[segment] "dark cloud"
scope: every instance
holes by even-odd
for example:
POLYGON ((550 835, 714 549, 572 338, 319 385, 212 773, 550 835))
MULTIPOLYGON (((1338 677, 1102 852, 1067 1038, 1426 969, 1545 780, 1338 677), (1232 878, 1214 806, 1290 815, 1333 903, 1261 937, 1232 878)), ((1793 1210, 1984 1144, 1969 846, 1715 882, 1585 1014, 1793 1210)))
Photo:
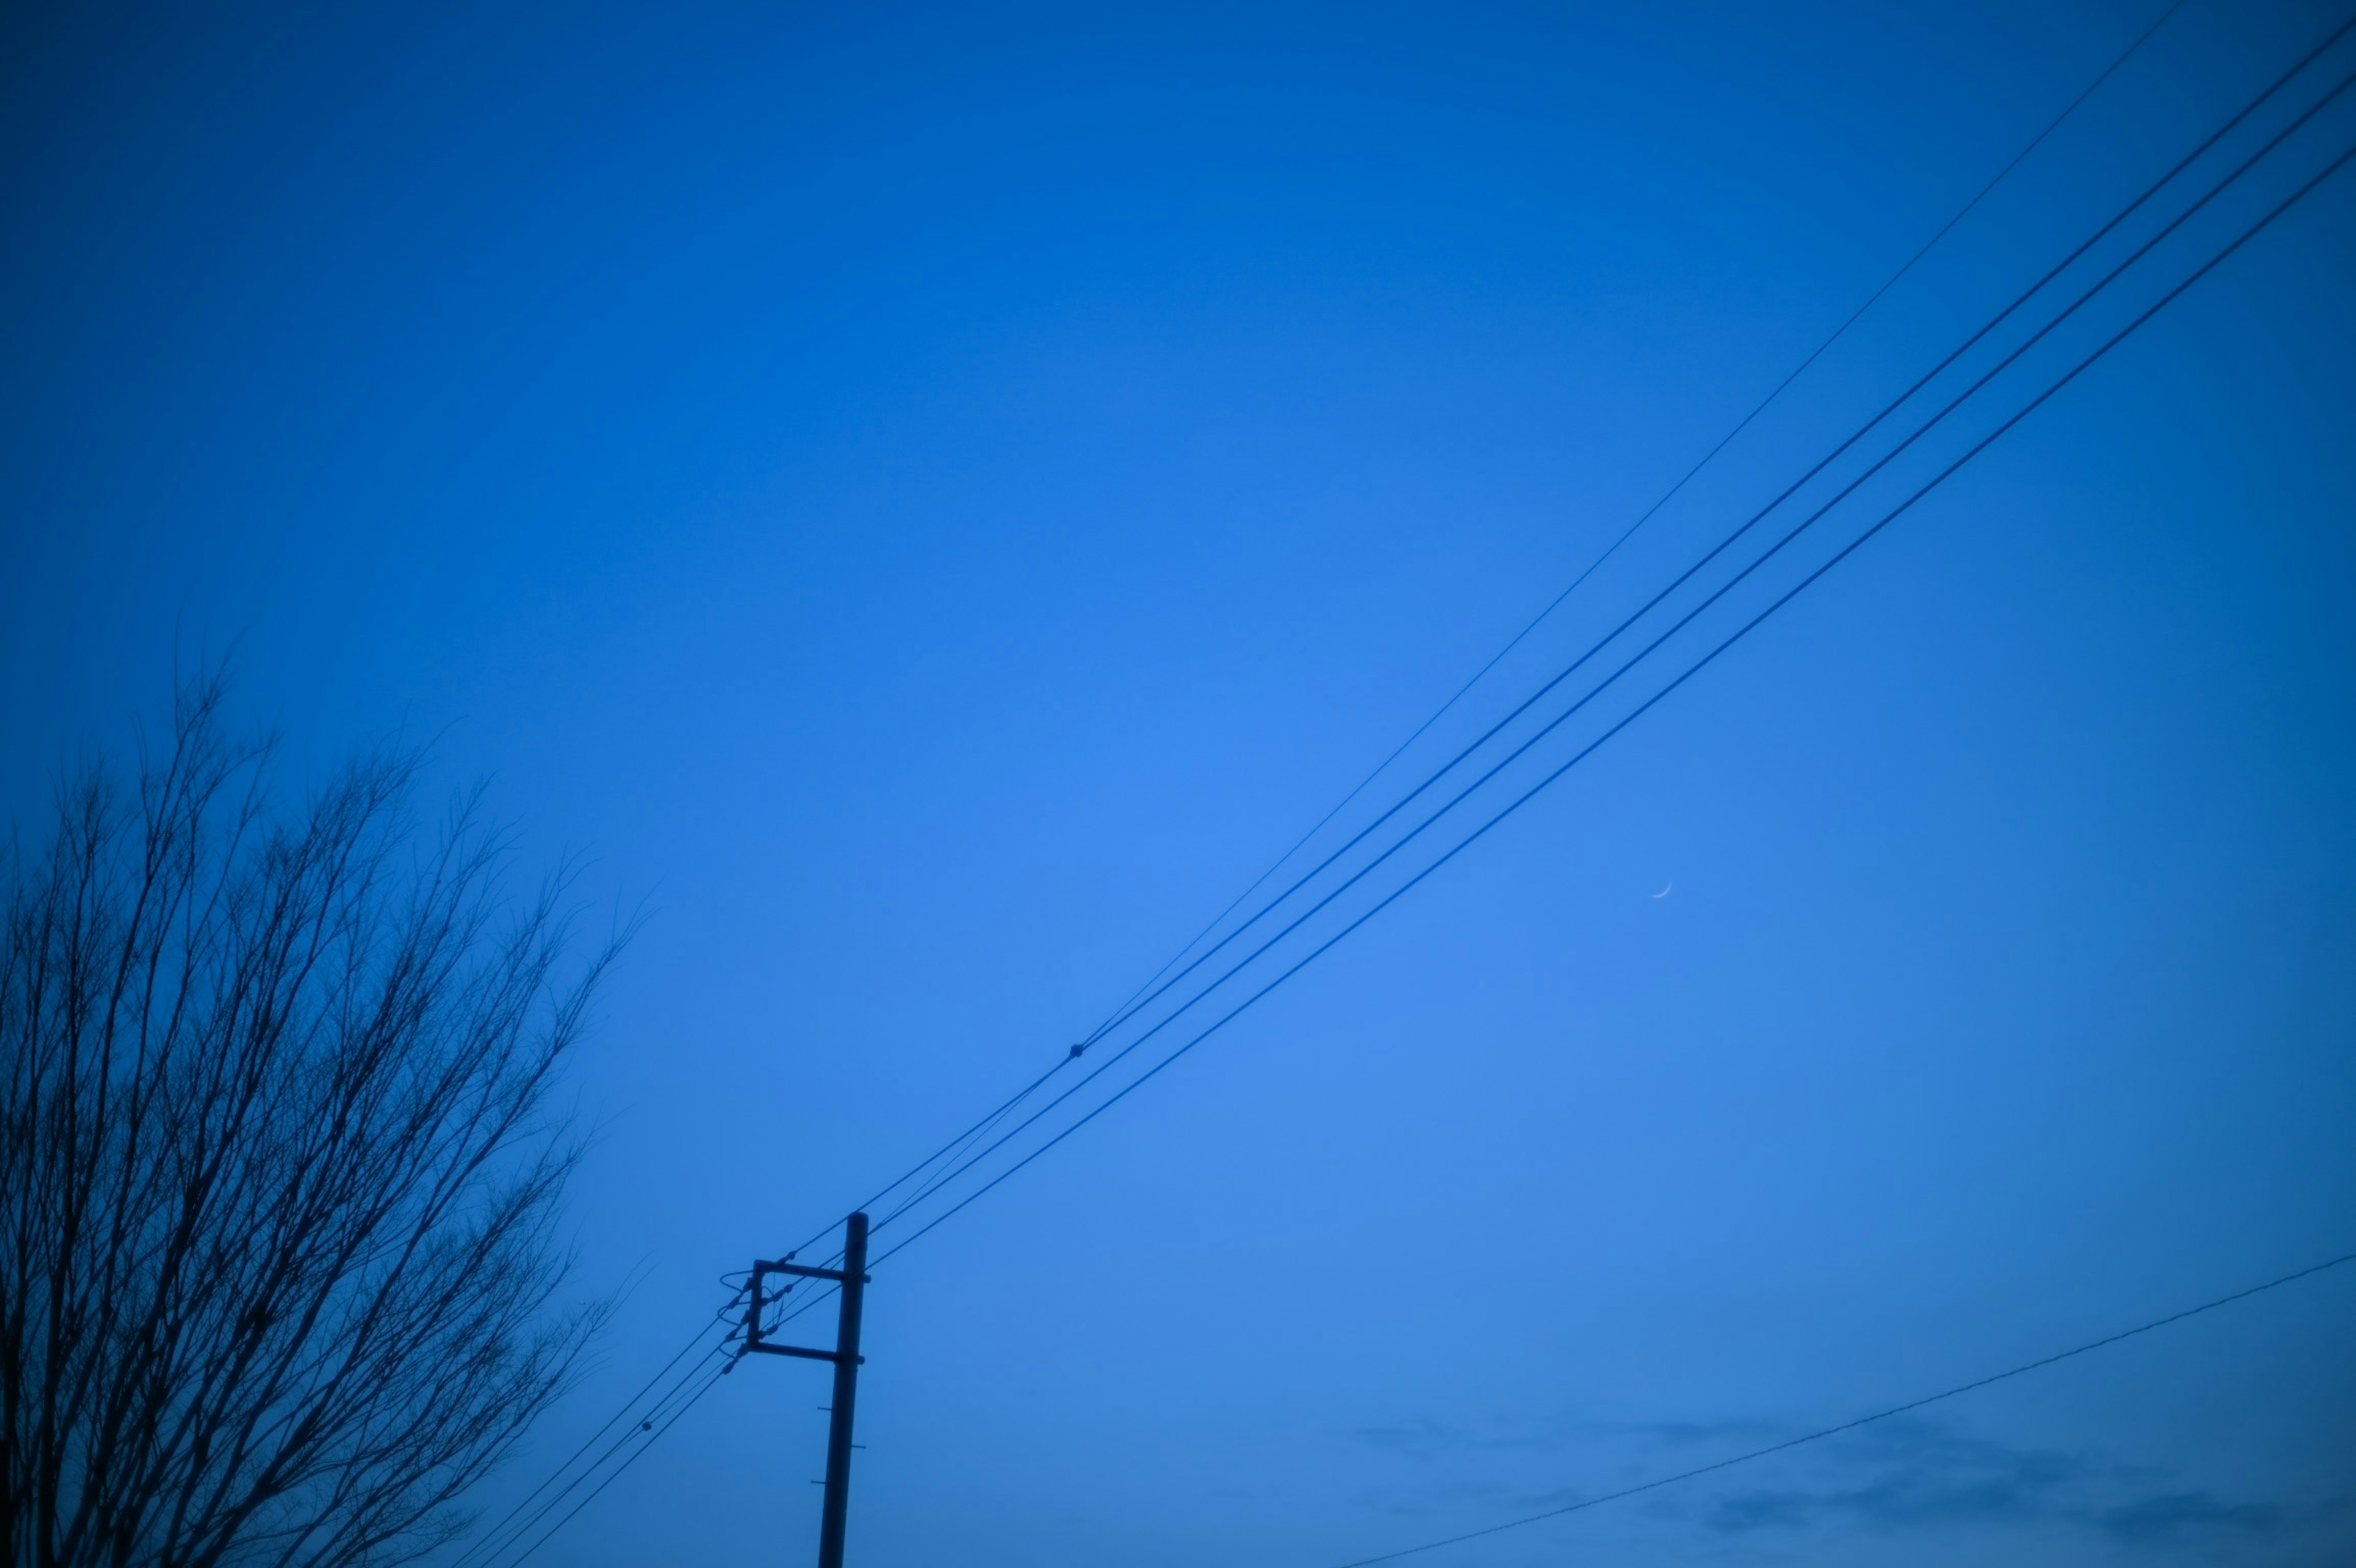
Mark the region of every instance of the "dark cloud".
POLYGON ((2148 1490, 2162 1478, 2148 1470, 2102 1464, 2091 1456, 2021 1448, 1961 1436, 1933 1423, 1892 1424, 1886 1431, 1842 1442, 1825 1456, 1841 1469, 1876 1471, 1864 1482, 1812 1488, 1787 1488, 1727 1494, 1702 1506, 1700 1521, 1721 1534, 1850 1525, 1879 1532, 2034 1522, 2098 1530, 2123 1546, 2147 1546, 2201 1532, 2270 1533, 2283 1525, 2286 1510, 2269 1504, 2224 1502, 2207 1491, 2148 1490))
MULTIPOLYGON (((1883 1423, 1794 1455, 1783 1463, 1838 1471, 1843 1481, 1815 1488, 1762 1488, 1729 1493, 1701 1507, 1699 1518, 1720 1533, 1837 1523, 1886 1531, 2051 1517, 2068 1488, 2086 1476, 2089 1463, 2082 1457, 2042 1450, 2019 1449, 1956 1434, 1934 1423, 1918 1420, 1883 1423), (1869 1471, 1862 1483, 1846 1477, 1869 1471)), ((1762 1431, 1753 1423, 1660 1428, 1660 1441, 1675 1447, 1713 1439, 1721 1444, 1772 1442, 1788 1434, 1762 1431)))
POLYGON ((1633 1424, 1583 1421, 1538 1422, 1521 1420, 1497 1423, 1483 1430, 1428 1421, 1353 1429, 1348 1435, 1353 1441, 1384 1451, 1426 1459, 1456 1453, 1590 1449, 1598 1445, 1683 1448, 1702 1445, 1771 1442, 1789 1434, 1772 1424, 1755 1420, 1633 1424))
POLYGON ((1809 1524, 1836 1519, 1883 1531, 2049 1517, 2058 1510, 2062 1491, 2086 1473, 2086 1462, 2072 1456, 1961 1438, 1924 1423, 1831 1451, 1845 1468, 1870 1467, 1881 1472, 1864 1484, 1809 1490, 1765 1491, 1728 1496, 1712 1504, 1703 1517, 1712 1529, 1728 1531, 1809 1524))
POLYGON ((2284 1523, 2284 1510, 2267 1504, 2224 1504, 2206 1491, 2158 1494, 2102 1510, 2098 1517, 2099 1526, 2123 1544, 2138 1545, 2190 1531, 2211 1530, 2250 1534, 2273 1533, 2284 1523))
POLYGON ((1421 1457, 1487 1445, 1472 1434, 1462 1429, 1427 1421, 1402 1425, 1357 1428, 1351 1435, 1359 1442, 1377 1449, 1421 1457))
MULTIPOLYGON (((1933 1420, 1883 1422, 1775 1460, 1776 1475, 1814 1476, 1817 1480, 1716 1491, 1710 1478, 1654 1495, 1644 1511, 1659 1519, 1683 1519, 1723 1538, 1834 1530, 1883 1534, 2032 1525, 2099 1534, 2119 1548, 2155 1549, 2228 1536, 2246 1539, 2287 1529, 2288 1510, 2269 1503, 2228 1500, 2185 1486, 2165 1472, 2109 1463, 2094 1455, 2016 1446, 1962 1434, 1933 1420)), ((1502 1423, 1488 1430, 1429 1422, 1358 1429, 1355 1441, 1440 1471, 1424 1485, 1383 1489, 1385 1511, 1452 1513, 1468 1508, 1536 1511, 1791 1435, 1763 1423, 1740 1420, 1618 1425, 1582 1422, 1502 1423), (1481 1459, 1510 1450, 1542 1453, 1557 1450, 1611 1451, 1629 1468, 1622 1480, 1585 1491, 1515 1483, 1481 1459)), ((1738 1483, 1743 1472, 1729 1472, 1721 1481, 1738 1483)))

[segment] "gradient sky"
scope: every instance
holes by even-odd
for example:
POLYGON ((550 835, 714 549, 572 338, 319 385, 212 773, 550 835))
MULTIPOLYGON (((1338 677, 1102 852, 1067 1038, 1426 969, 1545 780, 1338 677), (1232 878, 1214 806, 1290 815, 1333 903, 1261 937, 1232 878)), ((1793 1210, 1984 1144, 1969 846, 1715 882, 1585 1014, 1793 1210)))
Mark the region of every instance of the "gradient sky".
MULTIPOLYGON (((602 1135, 575 1194, 583 1290, 630 1288, 594 1373, 489 1499, 535 1482, 725 1297, 713 1276, 799 1241, 1061 1053, 1388 752, 2011 157, 2159 8, 1987 0, 1966 5, 12 6, 0 38, 0 793, 21 820, 61 757, 123 739, 183 660, 235 641, 242 701, 315 758, 405 725, 450 784, 486 773, 531 864, 578 850, 596 908, 649 907, 578 1082, 602 1135)), ((2345 171, 1888 532, 1503 828, 1155 1083, 876 1274, 851 1550, 865 1565, 1327 1565, 1641 1480, 1968 1381, 2356 1246, 2356 172, 2345 171)), ((2344 1563, 2356 1553, 2356 1267, 1847 1439, 1418 1561, 1473 1563, 2344 1563)), ((2195 1, 1431 739, 1465 734, 1826 447, 2340 19, 2321 3, 2195 1)), ((808 1560, 824 1435, 820 1368, 745 1364, 535 1560, 594 1567, 808 1560)), ((2317 123, 2323 155, 2356 137, 2347 112, 2317 123)))

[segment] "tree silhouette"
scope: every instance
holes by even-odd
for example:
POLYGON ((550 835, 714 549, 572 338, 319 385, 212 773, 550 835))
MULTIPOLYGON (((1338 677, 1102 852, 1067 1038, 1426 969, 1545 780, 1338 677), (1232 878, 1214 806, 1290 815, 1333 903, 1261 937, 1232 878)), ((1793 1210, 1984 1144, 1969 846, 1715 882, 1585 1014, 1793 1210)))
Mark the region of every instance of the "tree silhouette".
POLYGON ((217 670, 177 691, 167 735, 127 771, 101 760, 61 780, 47 844, 7 850, 0 972, 0 1543, 21 1567, 381 1564, 422 1556, 466 1527, 461 1499, 563 1387, 599 1311, 553 1304, 570 1260, 555 1230, 558 1202, 579 1150, 550 1098, 613 945, 571 962, 562 877, 520 901, 504 891, 505 848, 468 800, 437 834, 418 831, 414 753, 362 753, 296 804, 278 797, 270 741, 232 741, 217 670))

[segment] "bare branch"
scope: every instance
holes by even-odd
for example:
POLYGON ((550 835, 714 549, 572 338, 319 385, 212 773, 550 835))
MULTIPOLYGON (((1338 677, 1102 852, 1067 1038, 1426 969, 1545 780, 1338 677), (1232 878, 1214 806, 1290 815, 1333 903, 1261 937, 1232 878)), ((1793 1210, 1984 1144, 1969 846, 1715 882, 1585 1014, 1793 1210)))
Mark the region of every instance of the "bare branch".
POLYGON ((0 968, 0 1536, 10 1562, 38 1568, 375 1565, 412 1561, 464 1527, 457 1503, 564 1386, 599 1311, 555 1305, 570 1262, 556 1232, 557 1207, 579 1151, 551 1095, 618 944, 573 957, 562 877, 519 905, 505 894, 506 849, 469 799, 431 837, 415 827, 416 757, 397 752, 358 756, 296 807, 273 793, 273 745, 225 734, 226 682, 216 671, 177 692, 166 741, 141 746, 128 783, 100 763, 61 782, 47 845, 5 851, 0 968))

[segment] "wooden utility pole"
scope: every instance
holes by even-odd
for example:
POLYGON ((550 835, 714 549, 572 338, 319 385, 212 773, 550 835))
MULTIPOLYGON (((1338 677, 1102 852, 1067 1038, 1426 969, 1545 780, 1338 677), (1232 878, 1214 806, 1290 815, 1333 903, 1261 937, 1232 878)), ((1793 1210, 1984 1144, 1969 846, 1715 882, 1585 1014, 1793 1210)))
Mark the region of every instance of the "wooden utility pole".
POLYGON ((858 1367, 864 1361, 859 1349, 870 1218, 862 1211, 848 1216, 841 1269, 836 1270, 797 1264, 788 1258, 779 1261, 754 1261, 746 1321, 745 1351, 832 1361, 834 1369, 818 1568, 842 1568, 858 1367), (761 1317, 766 1275, 774 1274, 833 1281, 841 1286, 837 1347, 831 1351, 772 1343, 764 1338, 761 1317))

